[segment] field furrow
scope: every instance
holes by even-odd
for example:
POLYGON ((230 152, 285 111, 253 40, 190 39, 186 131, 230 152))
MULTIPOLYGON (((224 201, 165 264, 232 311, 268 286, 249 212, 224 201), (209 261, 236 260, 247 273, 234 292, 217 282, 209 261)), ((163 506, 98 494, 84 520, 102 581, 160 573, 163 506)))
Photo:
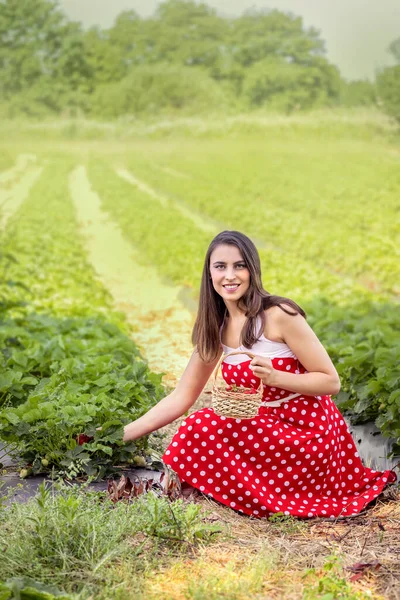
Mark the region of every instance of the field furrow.
POLYGON ((126 164, 159 192, 184 201, 188 206, 236 229, 244 228, 254 236, 345 276, 350 276, 369 289, 398 294, 400 222, 399 211, 400 180, 397 160, 392 156, 382 152, 381 160, 376 162, 375 147, 346 142, 337 142, 331 150, 314 141, 301 146, 294 143, 284 145, 278 141, 261 143, 212 142, 171 146, 168 153, 157 143, 142 146, 140 153, 133 152, 126 157, 126 164), (169 170, 179 169, 187 178, 177 178, 169 170))
POLYGON ((147 184, 136 177, 132 172, 125 169, 120 168, 115 171, 120 177, 138 188, 142 192, 159 201, 162 207, 166 208, 169 206, 182 214, 186 218, 190 220, 196 227, 212 235, 216 235, 220 230, 217 224, 213 223, 211 219, 207 219, 203 216, 191 210, 181 202, 173 201, 170 199, 157 192, 147 184))
MULTIPOLYGON (((102 199, 104 208, 121 226, 127 238, 136 245, 140 245, 144 260, 146 256, 148 263, 156 265, 161 275, 169 277, 177 284, 190 287, 196 297, 198 293, 205 250, 214 235, 226 227, 218 229, 216 223, 213 234, 197 223, 195 219, 186 217, 185 211, 180 210, 174 197, 159 195, 157 191, 141 180, 141 187, 135 185, 136 178, 130 178, 130 172, 122 171, 124 175, 123 179, 116 176, 111 167, 97 158, 90 163, 89 172, 92 182, 102 199)), ((293 297, 300 302, 305 302, 317 296, 333 296, 338 302, 347 303, 358 294, 359 300, 372 297, 370 292, 350 279, 333 273, 324 267, 267 243, 261 239, 258 245, 263 268, 265 286, 272 293, 293 297)), ((240 229, 251 236, 251 231, 242 222, 240 229)), ((203 222, 208 222, 206 217, 203 222)))
POLYGON ((134 329, 134 338, 154 371, 167 373, 166 381, 172 385, 176 384, 184 369, 192 350, 190 339, 193 316, 181 303, 180 298, 181 291, 179 287, 165 284, 154 266, 143 266, 139 262, 140 251, 123 237, 119 228, 101 209, 101 199, 92 189, 84 167, 80 166, 70 175, 69 186, 90 260, 100 278, 113 297, 116 307, 123 312, 134 329))
POLYGON ((0 228, 5 228, 9 219, 16 213, 30 193, 31 189, 42 173, 44 169, 41 167, 35 167, 27 170, 10 189, 3 191, 5 190, 0 189, 0 228))
MULTIPOLYGON (((17 179, 23 174, 25 170, 32 166, 36 161, 37 157, 33 154, 20 154, 16 156, 15 163, 12 167, 8 162, 2 164, 12 168, 6 168, 6 170, 0 170, 0 186, 4 186, 13 182, 17 179)), ((11 162, 11 155, 10 160, 11 162)))
MULTIPOLYGON (((123 314, 115 309, 111 295, 104 287, 89 260, 77 222, 68 187, 69 174, 74 165, 73 159, 64 156, 63 160, 50 160, 24 202, 9 220, 1 247, 2 266, 8 277, 1 282, 0 316, 2 320, 0 343, 2 350, 0 357, 0 439, 11 445, 27 467, 26 473, 49 472, 53 467, 61 476, 74 477, 80 474, 102 476, 115 464, 121 465, 133 460, 134 454, 148 447, 147 438, 128 445, 122 442, 124 424, 146 412, 163 394, 160 375, 150 372, 137 347, 129 337, 131 330, 123 314), (94 439, 90 445, 82 446, 79 435, 88 433, 94 439)), ((80 195, 80 200, 85 204, 86 198, 80 195)))

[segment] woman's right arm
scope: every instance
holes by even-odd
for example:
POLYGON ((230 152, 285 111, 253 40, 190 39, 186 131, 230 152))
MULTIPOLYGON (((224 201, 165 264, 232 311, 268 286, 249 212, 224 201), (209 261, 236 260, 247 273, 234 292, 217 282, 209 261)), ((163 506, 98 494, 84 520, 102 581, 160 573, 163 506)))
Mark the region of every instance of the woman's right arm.
POLYGON ((139 438, 156 430, 170 423, 185 413, 195 402, 204 388, 209 378, 213 372, 221 355, 222 350, 216 359, 210 363, 205 363, 200 357, 196 349, 195 349, 183 374, 177 386, 172 393, 165 397, 152 408, 143 416, 125 426, 123 441, 127 442, 139 438))

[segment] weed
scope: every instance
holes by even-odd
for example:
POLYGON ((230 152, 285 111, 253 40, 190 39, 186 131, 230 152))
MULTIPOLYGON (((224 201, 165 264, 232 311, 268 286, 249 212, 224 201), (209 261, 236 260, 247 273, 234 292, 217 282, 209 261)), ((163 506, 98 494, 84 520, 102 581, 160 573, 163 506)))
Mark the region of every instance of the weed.
POLYGON ((300 531, 304 530, 306 527, 306 523, 296 518, 291 515, 286 515, 282 512, 278 512, 271 515, 268 519, 269 523, 271 523, 273 530, 281 533, 288 534, 293 534, 300 531))
POLYGON ((24 504, 11 504, 7 510, 0 511, 0 546, 3 550, 0 566, 0 581, 15 576, 29 576, 46 584, 61 585, 69 592, 85 590, 92 593, 106 582, 112 566, 128 560, 131 573, 141 573, 149 562, 155 561, 160 551, 169 547, 187 549, 187 544, 193 545, 211 540, 218 529, 215 525, 204 523, 200 507, 178 501, 172 504, 167 500, 150 494, 131 504, 121 502, 114 505, 106 499, 104 493, 56 484, 51 488, 41 484, 37 497, 24 504), (146 552, 146 561, 143 561, 144 548, 146 552))
POLYGON ((351 585, 343 575, 342 558, 334 553, 327 557, 321 572, 319 572, 315 569, 309 569, 306 573, 304 577, 306 584, 303 595, 303 600, 366 600, 371 598, 371 594, 353 589, 351 585), (310 583, 307 582, 310 577, 310 583))

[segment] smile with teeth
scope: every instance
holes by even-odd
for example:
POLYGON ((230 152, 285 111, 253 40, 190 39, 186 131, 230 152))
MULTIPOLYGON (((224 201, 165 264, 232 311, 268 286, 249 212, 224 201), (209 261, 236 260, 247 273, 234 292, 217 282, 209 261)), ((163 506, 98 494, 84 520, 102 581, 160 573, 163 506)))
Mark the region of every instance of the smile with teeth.
POLYGON ((223 286, 225 289, 230 290, 236 290, 239 286, 241 284, 227 284, 223 286))

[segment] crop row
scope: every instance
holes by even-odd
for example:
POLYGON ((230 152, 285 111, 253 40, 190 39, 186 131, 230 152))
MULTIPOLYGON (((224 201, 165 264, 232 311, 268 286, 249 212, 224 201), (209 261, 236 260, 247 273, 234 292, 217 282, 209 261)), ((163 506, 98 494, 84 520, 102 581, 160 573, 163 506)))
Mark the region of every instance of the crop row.
POLYGON ((125 157, 127 166, 157 189, 176 198, 231 228, 242 229, 278 248, 336 272, 358 279, 367 287, 395 294, 400 293, 398 284, 400 273, 398 202, 400 187, 398 172, 398 159, 383 146, 377 159, 377 146, 347 142, 337 143, 330 148, 322 142, 299 140, 283 144, 276 140, 249 144, 244 140, 239 143, 222 141, 170 146, 168 154, 163 146, 142 144, 139 152, 132 152, 125 157))
POLYGON ((10 221, 2 245, 2 266, 7 275, 3 277, 0 346, 0 438, 12 446, 33 472, 46 471, 52 468, 71 476, 83 473, 103 475, 112 465, 132 461, 135 454, 148 447, 146 440, 127 445, 122 443, 122 425, 146 412, 162 395, 161 376, 151 373, 132 340, 128 336, 128 328, 121 315, 112 310, 111 298, 97 279, 87 259, 68 192, 68 175, 73 163, 64 157, 48 164, 26 201, 10 221), (82 445, 78 435, 84 432, 94 439, 82 445))
POLYGON ((7 147, 0 147, 0 171, 3 171, 12 167, 15 161, 15 156, 13 152, 7 147))
MULTIPOLYGON (((191 287, 196 294, 199 286, 204 257, 212 236, 197 227, 189 217, 185 217, 174 205, 172 200, 163 205, 156 199, 118 176, 110 166, 97 157, 89 164, 89 175, 92 183, 101 198, 103 206, 110 216, 118 222, 127 238, 142 251, 144 258, 158 267, 160 273, 180 285, 191 287)), ((356 293, 366 298, 371 297, 368 292, 356 284, 315 265, 310 261, 305 261, 285 252, 281 252, 272 247, 261 245, 259 250, 262 263, 265 287, 271 292, 290 296, 300 303, 321 295, 333 297, 342 302, 350 302, 356 293)), ((240 229, 251 236, 251 233, 245 226, 240 229)), ((225 227, 221 223, 221 230, 225 227)))

